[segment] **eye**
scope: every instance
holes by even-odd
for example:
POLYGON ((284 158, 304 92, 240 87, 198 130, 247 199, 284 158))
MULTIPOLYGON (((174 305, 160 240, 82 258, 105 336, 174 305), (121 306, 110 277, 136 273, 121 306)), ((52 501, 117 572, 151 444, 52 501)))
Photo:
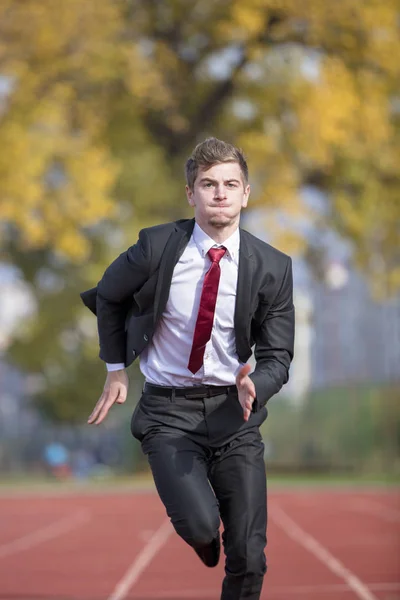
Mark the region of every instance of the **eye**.
POLYGON ((208 188, 212 187, 212 183, 210 182, 206 182, 204 185, 204 187, 208 188))

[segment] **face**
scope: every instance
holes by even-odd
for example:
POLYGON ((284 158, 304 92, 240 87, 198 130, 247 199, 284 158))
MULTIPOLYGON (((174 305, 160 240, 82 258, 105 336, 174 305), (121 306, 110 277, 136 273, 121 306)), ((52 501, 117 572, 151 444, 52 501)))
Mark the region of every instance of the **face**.
POLYGON ((195 220, 203 230, 207 231, 210 227, 215 229, 230 228, 238 225, 241 209, 247 206, 248 199, 250 192, 250 186, 244 184, 241 170, 239 164, 235 162, 229 163, 219 163, 206 170, 200 168, 194 184, 194 189, 190 190, 186 185, 186 191, 189 204, 195 209, 195 220))

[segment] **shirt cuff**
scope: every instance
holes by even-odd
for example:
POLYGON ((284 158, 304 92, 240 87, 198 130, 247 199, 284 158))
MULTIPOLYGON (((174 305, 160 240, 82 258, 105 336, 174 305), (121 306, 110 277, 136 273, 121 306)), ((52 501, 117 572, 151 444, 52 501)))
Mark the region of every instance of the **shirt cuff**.
POLYGON ((108 373, 109 372, 116 371, 118 370, 125 369, 125 364, 123 363, 115 363, 109 364, 111 363, 106 363, 108 373))

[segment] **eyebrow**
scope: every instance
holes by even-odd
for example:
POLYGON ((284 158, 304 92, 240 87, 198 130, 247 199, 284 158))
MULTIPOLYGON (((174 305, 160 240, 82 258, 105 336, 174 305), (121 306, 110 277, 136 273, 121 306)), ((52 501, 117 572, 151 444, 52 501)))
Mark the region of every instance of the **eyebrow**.
MULTIPOLYGON (((217 180, 213 179, 209 177, 205 177, 200 179, 200 183, 209 181, 207 182, 217 183, 217 180)), ((235 178, 230 178, 225 180, 224 179, 224 183, 234 182, 239 183, 241 181, 235 178)))

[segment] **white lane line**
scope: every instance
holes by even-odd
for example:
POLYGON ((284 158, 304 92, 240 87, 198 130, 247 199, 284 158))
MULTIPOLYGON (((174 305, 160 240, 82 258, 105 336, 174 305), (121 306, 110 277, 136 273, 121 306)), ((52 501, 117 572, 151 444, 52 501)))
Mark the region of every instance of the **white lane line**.
POLYGON ((91 519, 88 510, 80 510, 47 526, 34 531, 26 535, 4 544, 0 545, 0 559, 19 552, 28 550, 40 544, 51 540, 67 533, 91 519))
MULTIPOLYGON (((289 586, 285 587, 283 586, 269 587, 269 593, 276 595, 296 595, 303 594, 308 596, 314 594, 324 594, 342 592, 348 592, 352 591, 347 584, 332 584, 330 585, 317 585, 289 586)), ((397 592, 400 588, 399 584, 393 583, 391 584, 369 584, 369 588, 377 592, 397 592)))
POLYGON ((348 569, 322 545, 313 537, 304 530, 296 523, 279 507, 275 507, 269 514, 271 520, 284 530, 286 534, 309 551, 321 562, 336 575, 345 581, 348 587, 362 600, 379 600, 358 577, 348 569))
POLYGON ((400 522, 400 511, 392 508, 386 507, 378 502, 368 499, 358 499, 360 500, 355 500, 350 503, 350 508, 371 514, 375 515, 384 520, 391 522, 400 522))
POLYGON ((117 584, 114 590, 107 600, 123 600, 129 592, 131 588, 136 582, 142 573, 150 563, 156 554, 167 541, 173 530, 172 526, 169 519, 166 519, 161 525, 155 533, 151 537, 147 543, 142 549, 125 574, 117 584))

